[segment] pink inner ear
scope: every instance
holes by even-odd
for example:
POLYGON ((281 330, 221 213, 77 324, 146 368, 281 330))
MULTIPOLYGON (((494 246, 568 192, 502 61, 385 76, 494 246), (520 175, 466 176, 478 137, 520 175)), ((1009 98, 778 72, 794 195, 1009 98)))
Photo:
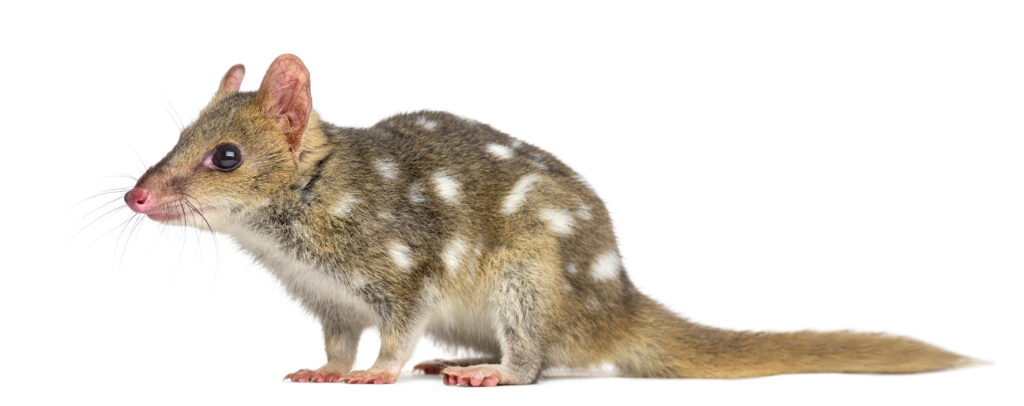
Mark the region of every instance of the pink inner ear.
POLYGON ((293 151, 297 149, 311 109, 311 100, 309 82, 309 73, 299 58, 293 55, 287 54, 278 57, 270 66, 259 90, 259 96, 269 111, 276 116, 275 118, 287 133, 293 151))
POLYGON ((221 81, 218 93, 219 95, 238 92, 239 89, 245 74, 245 69, 243 65, 238 64, 231 67, 224 76, 221 81))

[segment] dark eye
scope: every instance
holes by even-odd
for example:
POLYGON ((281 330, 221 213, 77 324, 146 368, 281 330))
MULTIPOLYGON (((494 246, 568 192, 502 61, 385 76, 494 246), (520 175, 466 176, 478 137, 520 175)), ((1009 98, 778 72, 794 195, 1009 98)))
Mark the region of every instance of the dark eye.
POLYGON ((212 162, 215 168, 222 171, 230 171, 235 169, 241 164, 241 153, 238 147, 232 144, 226 144, 219 144, 214 150, 212 156, 212 162))

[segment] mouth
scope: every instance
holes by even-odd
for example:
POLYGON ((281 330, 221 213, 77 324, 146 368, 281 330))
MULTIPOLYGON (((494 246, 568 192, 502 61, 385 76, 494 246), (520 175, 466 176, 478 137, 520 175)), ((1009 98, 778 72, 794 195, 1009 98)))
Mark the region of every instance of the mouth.
POLYGON ((182 218, 181 213, 159 212, 151 212, 146 214, 146 216, 155 221, 162 222, 167 222, 172 220, 176 220, 182 218))
POLYGON ((212 210, 212 207, 203 207, 202 212, 187 206, 180 207, 177 205, 169 205, 154 209, 144 214, 152 220, 165 223, 179 221, 183 218, 190 222, 189 217, 194 217, 194 220, 201 224, 205 221, 204 215, 212 210))

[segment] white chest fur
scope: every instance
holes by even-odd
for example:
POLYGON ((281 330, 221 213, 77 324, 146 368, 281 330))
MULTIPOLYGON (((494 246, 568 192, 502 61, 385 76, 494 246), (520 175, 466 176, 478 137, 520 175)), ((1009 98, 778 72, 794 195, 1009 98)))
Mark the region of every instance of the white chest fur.
POLYGON ((326 307, 336 307, 338 312, 346 317, 356 317, 368 324, 377 324, 378 318, 372 308, 355 292, 367 282, 359 275, 352 272, 331 272, 316 265, 300 261, 290 249, 283 248, 279 242, 270 237, 243 227, 233 227, 226 230, 227 234, 234 238, 241 248, 249 253, 281 281, 288 293, 312 311, 326 307))

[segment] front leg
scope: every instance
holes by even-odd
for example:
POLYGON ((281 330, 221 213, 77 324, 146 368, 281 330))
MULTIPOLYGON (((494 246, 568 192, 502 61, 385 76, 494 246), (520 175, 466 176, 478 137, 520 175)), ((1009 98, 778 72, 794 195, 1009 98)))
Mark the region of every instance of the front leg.
POLYGON ((342 376, 350 371, 354 362, 357 351, 359 339, 364 328, 363 326, 350 320, 334 320, 322 319, 326 355, 328 362, 316 370, 303 369, 287 375, 284 379, 294 382, 338 382, 342 376))
POLYGON ((390 384, 396 381, 402 367, 410 358, 417 342, 423 331, 424 322, 420 321, 392 321, 381 326, 381 346, 377 360, 370 369, 363 371, 353 371, 341 377, 342 381, 346 383, 357 383, 390 384))

